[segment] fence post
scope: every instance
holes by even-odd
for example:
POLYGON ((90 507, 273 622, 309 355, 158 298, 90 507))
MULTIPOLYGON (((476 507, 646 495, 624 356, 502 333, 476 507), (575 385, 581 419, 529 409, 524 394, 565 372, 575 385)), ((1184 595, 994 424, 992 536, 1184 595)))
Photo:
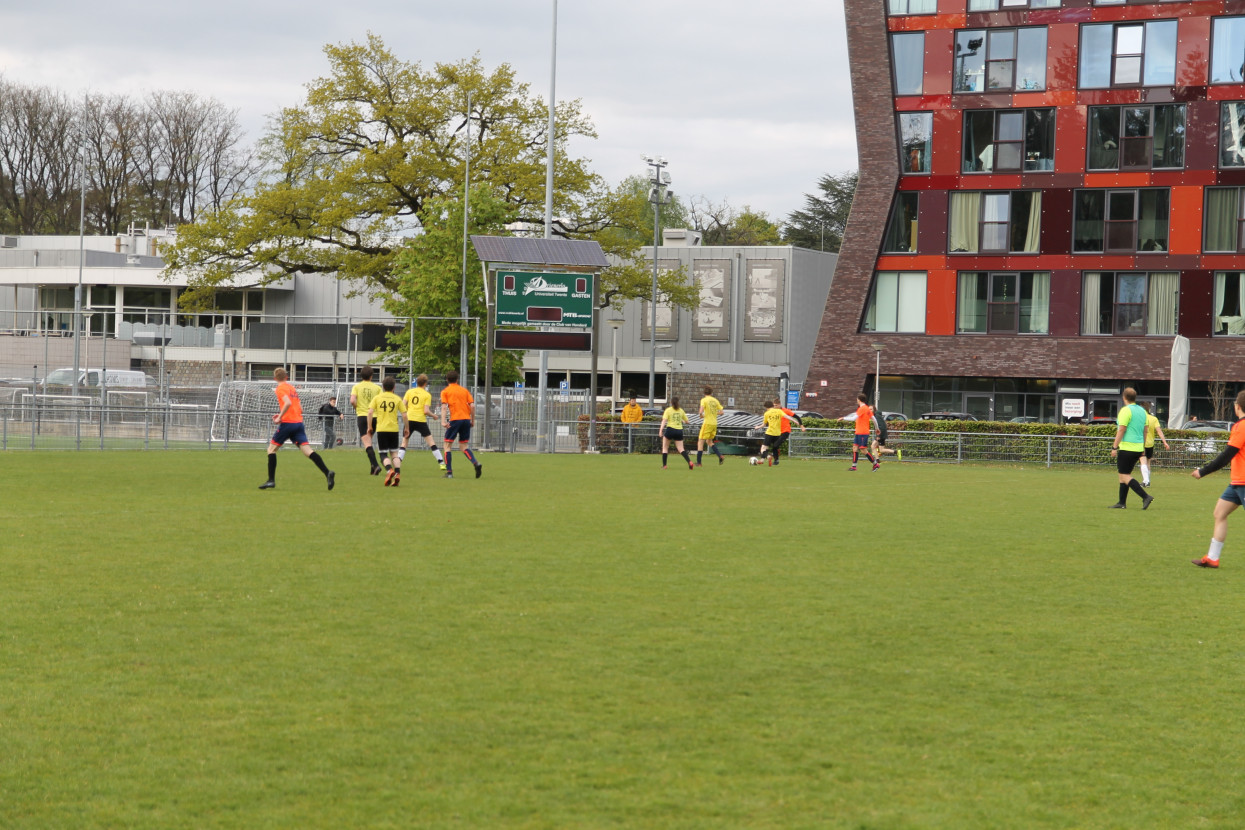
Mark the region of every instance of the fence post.
POLYGON ((1052 437, 1048 435, 1046 439, 1047 461, 1046 465, 1049 469, 1052 465, 1052 437))
POLYGON ((143 431, 144 441, 144 450, 149 450, 150 426, 151 407, 149 405, 144 407, 144 427, 143 431))
POLYGON ((957 433, 957 463, 963 463, 962 455, 963 433, 957 433))

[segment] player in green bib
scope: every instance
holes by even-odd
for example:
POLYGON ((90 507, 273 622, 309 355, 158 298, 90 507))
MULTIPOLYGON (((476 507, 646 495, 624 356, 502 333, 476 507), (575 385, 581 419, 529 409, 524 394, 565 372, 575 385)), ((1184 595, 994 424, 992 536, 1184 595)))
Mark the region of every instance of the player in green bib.
POLYGON ((1129 490, 1138 494, 1142 499, 1142 510, 1148 509, 1153 500, 1140 483, 1132 477, 1132 472, 1143 455, 1148 412, 1136 403, 1136 391, 1131 387, 1126 387, 1122 394, 1124 405, 1117 417, 1117 431, 1110 455, 1116 458, 1119 481, 1119 494, 1117 503, 1110 506, 1114 509, 1125 509, 1129 490))

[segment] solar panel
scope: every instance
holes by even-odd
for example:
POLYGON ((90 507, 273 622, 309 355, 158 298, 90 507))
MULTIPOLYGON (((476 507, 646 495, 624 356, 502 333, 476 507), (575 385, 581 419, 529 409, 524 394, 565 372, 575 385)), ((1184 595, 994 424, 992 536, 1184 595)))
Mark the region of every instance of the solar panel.
POLYGON ((598 242, 588 240, 538 239, 515 237, 495 237, 472 235, 471 240, 478 257, 486 263, 528 264, 554 266, 567 266, 608 267, 609 263, 598 242))

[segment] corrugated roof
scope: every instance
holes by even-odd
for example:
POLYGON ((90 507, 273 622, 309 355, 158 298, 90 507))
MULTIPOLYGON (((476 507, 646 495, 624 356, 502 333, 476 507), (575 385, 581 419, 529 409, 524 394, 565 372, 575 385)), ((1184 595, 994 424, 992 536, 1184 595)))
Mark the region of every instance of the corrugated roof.
POLYGON ((599 244, 595 241, 581 240, 483 236, 473 235, 471 241, 479 258, 487 263, 527 264, 553 266, 608 267, 608 262, 599 244))

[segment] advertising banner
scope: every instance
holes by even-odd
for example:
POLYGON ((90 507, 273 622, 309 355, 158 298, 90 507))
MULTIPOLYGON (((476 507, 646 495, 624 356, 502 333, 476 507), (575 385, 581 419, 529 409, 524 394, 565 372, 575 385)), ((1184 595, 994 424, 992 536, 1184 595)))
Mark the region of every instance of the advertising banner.
POLYGON ((699 294, 699 303, 693 314, 692 340, 703 341, 729 341, 731 313, 730 302, 731 264, 730 260, 695 260, 692 265, 692 275, 699 294))
POLYGON ((745 320, 744 337, 745 341, 783 342, 783 311, 785 307, 785 260, 749 260, 746 265, 745 306, 745 320))
MULTIPOLYGON (((656 309, 656 317, 657 341, 677 341, 679 337, 679 310, 659 293, 656 309)), ((648 341, 652 339, 650 334, 651 304, 648 300, 642 300, 641 305, 642 310, 641 331, 641 340, 648 341)), ((680 263, 676 260, 658 260, 658 271, 667 271, 679 269, 680 263)))

